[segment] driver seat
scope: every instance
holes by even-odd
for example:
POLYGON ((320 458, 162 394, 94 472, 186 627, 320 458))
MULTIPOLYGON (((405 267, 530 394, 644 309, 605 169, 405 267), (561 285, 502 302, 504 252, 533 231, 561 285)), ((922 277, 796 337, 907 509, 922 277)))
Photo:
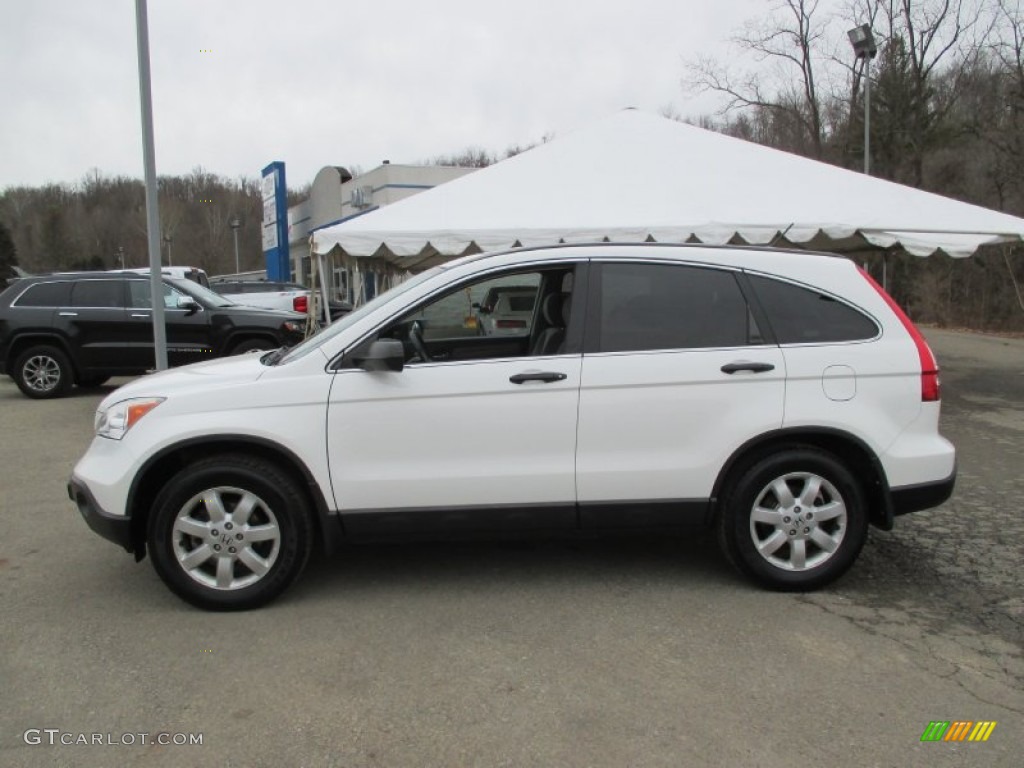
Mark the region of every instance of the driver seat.
POLYGON ((541 356, 558 354, 565 341, 567 321, 571 307, 571 293, 565 292, 554 292, 544 297, 541 308, 541 314, 546 326, 536 339, 530 350, 530 356, 541 356))

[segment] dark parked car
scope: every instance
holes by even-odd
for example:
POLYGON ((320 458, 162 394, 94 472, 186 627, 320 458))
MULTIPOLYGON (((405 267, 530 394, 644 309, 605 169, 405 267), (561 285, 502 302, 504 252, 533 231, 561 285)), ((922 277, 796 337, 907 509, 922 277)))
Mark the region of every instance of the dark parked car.
MULTIPOLYGON (((82 387, 97 386, 113 375, 138 375, 155 366, 150 277, 128 273, 88 273, 58 274, 21 279, 0 293, 0 373, 8 374, 28 397, 39 399, 65 395, 74 383, 82 387)), ((174 366, 226 355, 289 346, 303 339, 307 321, 303 314, 239 306, 190 280, 163 277, 163 295, 169 364, 174 366)))

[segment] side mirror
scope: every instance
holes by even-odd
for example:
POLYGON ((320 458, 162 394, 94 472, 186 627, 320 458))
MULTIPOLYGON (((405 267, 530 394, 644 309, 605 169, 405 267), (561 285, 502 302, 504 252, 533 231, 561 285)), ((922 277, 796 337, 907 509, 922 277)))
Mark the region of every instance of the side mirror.
POLYGON ((403 370, 405 359, 405 350, 402 342, 395 339, 378 339, 370 344, 363 352, 356 354, 353 358, 353 363, 358 367, 368 371, 386 371, 399 372, 403 370))
POLYGON ((177 299, 177 308, 187 310, 188 315, 194 314, 200 307, 197 301, 192 297, 183 296, 177 299))

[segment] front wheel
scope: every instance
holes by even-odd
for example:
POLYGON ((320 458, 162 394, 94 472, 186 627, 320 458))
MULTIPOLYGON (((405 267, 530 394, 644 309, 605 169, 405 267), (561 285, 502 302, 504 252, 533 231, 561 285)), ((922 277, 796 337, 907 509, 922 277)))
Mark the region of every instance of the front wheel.
POLYGON ((257 351, 268 351, 279 347, 281 345, 269 339, 261 338, 243 340, 231 348, 229 355, 237 355, 257 351))
POLYGON ((719 517, 719 540, 726 554, 741 572, 769 587, 784 590, 808 590, 820 587, 838 578, 853 564, 865 541, 868 521, 861 487, 848 469, 835 456, 810 448, 791 448, 767 457, 754 464, 741 474, 726 499, 719 517))
POLYGON ((147 541, 156 571, 165 584, 180 597, 198 607, 213 610, 241 610, 259 607, 273 600, 299 576, 309 558, 313 535, 308 503, 293 479, 270 463, 255 457, 232 455, 202 460, 181 470, 157 496, 149 521, 147 541))

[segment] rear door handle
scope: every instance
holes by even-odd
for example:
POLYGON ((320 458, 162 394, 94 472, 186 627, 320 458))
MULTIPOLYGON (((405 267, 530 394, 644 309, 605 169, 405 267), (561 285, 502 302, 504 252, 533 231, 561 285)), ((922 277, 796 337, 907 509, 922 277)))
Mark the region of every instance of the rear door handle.
POLYGON ((148 313, 133 313, 132 312, 131 317, 136 318, 144 318, 148 319, 151 315, 148 313))
POLYGON ((77 317, 79 313, 75 312, 65 311, 61 311, 60 313, 59 311, 59 316, 64 317, 77 317))
POLYGON ((567 374, 555 372, 529 372, 512 375, 509 379, 510 383, 521 384, 530 381, 538 381, 548 383, 567 379, 567 374))
POLYGON ((720 370, 724 373, 731 374, 742 371, 748 371, 754 373, 768 372, 774 370, 775 365, 768 363, 764 363, 745 361, 739 361, 723 365, 720 370))

